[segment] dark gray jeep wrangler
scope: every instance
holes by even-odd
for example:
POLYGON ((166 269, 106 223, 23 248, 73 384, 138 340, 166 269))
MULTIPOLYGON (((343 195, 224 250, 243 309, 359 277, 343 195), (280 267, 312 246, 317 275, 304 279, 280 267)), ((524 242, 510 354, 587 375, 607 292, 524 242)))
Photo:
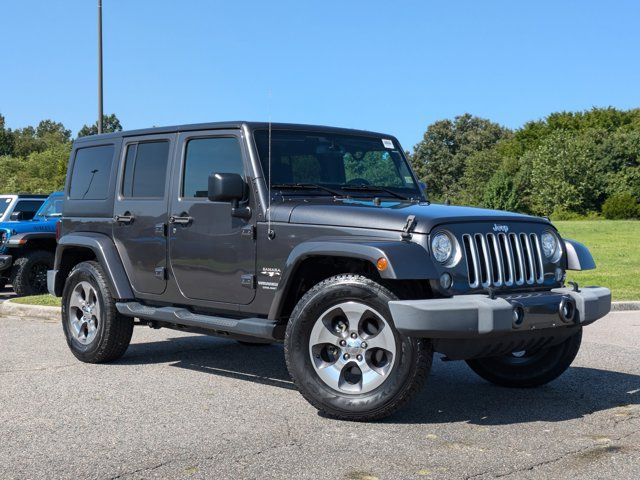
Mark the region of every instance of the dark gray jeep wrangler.
POLYGON ((63 214, 54 270, 48 272, 49 291, 62 298, 62 322, 68 345, 76 357, 85 362, 108 362, 124 355, 136 324, 224 336, 252 344, 283 341, 287 367, 302 395, 324 414, 344 419, 371 420, 389 415, 420 389, 430 369, 434 351, 452 360, 464 360, 484 379, 504 386, 531 387, 545 384, 567 370, 581 344, 582 327, 606 315, 610 309, 610 290, 600 287, 565 286, 565 271, 595 268, 590 252, 582 244, 562 238, 548 220, 519 214, 428 203, 395 137, 370 132, 303 125, 227 122, 151 129, 80 138, 75 143, 70 159, 63 214))

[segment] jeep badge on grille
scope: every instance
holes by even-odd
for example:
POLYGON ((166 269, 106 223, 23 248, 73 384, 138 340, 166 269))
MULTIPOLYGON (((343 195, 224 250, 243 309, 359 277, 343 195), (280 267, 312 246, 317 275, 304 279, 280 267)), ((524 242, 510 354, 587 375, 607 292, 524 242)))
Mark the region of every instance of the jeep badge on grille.
POLYGON ((509 227, 506 225, 502 225, 494 224, 493 229, 494 232, 502 232, 506 233, 509 231, 509 227))

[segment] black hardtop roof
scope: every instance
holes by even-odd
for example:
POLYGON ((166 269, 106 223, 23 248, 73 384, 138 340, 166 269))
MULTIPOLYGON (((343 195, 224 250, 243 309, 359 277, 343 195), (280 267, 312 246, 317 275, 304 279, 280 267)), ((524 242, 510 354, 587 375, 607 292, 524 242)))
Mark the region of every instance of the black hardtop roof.
MULTIPOLYGON (((251 130, 266 129, 270 126, 268 122, 235 121, 229 121, 227 122, 215 122, 172 126, 158 127, 117 132, 98 135, 92 135, 78 138, 75 142, 93 142, 116 138, 168 133, 175 133, 202 130, 208 130, 239 129, 246 126, 251 130)), ((361 135, 391 138, 396 138, 391 135, 371 131, 316 125, 284 123, 271 123, 272 129, 283 130, 298 130, 321 131, 336 133, 361 135)))

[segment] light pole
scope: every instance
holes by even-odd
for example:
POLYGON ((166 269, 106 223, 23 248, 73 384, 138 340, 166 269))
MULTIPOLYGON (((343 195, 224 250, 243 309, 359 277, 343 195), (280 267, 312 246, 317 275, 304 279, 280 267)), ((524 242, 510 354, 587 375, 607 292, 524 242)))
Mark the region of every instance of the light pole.
POLYGON ((102 68, 103 64, 102 53, 102 0, 98 0, 98 120, 97 124, 98 134, 103 133, 103 75, 102 68))

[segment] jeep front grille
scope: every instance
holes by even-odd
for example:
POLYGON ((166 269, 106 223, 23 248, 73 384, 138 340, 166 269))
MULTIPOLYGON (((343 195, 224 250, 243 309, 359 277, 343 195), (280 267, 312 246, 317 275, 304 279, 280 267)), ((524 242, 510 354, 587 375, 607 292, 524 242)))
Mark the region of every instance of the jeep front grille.
POLYGON ((469 287, 474 288, 501 287, 542 284, 544 279, 544 274, 540 241, 537 234, 531 233, 493 233, 483 234, 477 233, 475 234, 463 234, 462 241, 467 264, 469 287))

